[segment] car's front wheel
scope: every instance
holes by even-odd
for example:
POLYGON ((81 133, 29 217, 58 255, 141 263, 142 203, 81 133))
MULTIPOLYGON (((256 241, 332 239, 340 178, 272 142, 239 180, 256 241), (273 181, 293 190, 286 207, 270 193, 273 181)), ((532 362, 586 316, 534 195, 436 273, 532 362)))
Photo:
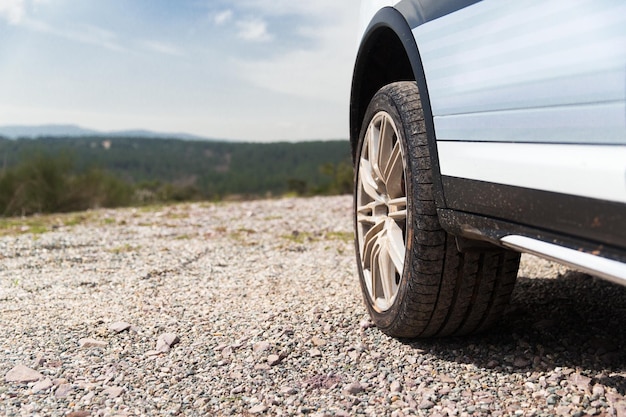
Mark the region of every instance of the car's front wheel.
POLYGON ((459 252, 454 237, 442 229, 439 223, 433 193, 433 172, 418 87, 415 82, 397 82, 384 87, 375 94, 367 109, 356 152, 354 211, 357 259, 361 285, 366 305, 374 322, 383 332, 396 337, 428 337, 466 334, 486 329, 501 315, 513 289, 519 264, 519 253, 496 248, 478 252, 459 252))

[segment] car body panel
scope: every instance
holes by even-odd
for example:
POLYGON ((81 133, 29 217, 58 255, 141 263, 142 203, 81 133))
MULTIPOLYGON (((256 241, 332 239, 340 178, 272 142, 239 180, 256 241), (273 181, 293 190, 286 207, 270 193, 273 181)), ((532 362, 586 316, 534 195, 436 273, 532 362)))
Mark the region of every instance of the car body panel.
MULTIPOLYGON (((438 140, 470 140, 480 136, 484 140, 571 143, 571 130, 562 130, 564 126, 593 130, 593 143, 626 144, 626 4, 613 1, 562 1, 540 2, 529 0, 510 2, 486 0, 456 12, 426 23, 413 29, 421 55, 430 95, 438 140), (550 134, 522 132, 518 135, 505 131, 518 129, 518 111, 540 129, 554 128, 550 134), (580 121, 579 116, 590 111, 593 116, 604 114, 599 120, 580 121), (454 135, 447 134, 446 129, 468 127, 454 135), (599 111, 593 111, 593 106, 601 106, 599 111)), ((585 142, 584 137, 573 141, 585 142)))
POLYGON ((626 146, 520 143, 438 141, 441 175, 464 178, 494 183, 581 196, 603 200, 626 203, 626 146))

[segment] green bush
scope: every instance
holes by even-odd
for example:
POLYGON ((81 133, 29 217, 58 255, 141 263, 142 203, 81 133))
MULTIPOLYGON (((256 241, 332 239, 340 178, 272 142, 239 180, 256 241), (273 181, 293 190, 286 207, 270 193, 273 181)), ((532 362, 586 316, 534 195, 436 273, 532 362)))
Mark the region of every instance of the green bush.
POLYGON ((40 154, 25 158, 21 163, 10 169, 5 169, 0 175, 0 213, 5 216, 26 215, 37 213, 44 213, 78 211, 99 207, 115 207, 132 204, 134 191, 132 186, 100 170, 92 168, 83 173, 74 173, 71 158, 65 155, 53 157, 40 154))

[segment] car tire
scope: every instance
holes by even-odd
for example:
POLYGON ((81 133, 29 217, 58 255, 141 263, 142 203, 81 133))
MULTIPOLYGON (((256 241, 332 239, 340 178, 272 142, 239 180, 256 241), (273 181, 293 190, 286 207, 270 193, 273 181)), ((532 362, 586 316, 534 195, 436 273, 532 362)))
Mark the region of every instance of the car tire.
POLYGON ((377 327, 390 336, 404 338, 463 335, 485 330, 501 316, 508 302, 515 283, 520 257, 519 253, 495 247, 485 250, 459 252, 455 237, 443 230, 439 223, 434 196, 433 169, 419 91, 415 82, 397 82, 384 87, 375 94, 367 108, 356 151, 354 207, 355 240, 358 269, 362 291, 369 314, 377 327))

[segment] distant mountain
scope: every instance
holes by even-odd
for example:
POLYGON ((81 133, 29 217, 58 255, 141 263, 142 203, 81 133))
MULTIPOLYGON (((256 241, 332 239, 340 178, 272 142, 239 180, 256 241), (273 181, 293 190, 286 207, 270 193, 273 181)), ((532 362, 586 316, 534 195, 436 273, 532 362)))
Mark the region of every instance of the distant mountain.
POLYGON ((185 133, 163 133, 146 130, 105 131, 100 131, 91 129, 87 129, 74 125, 60 125, 52 124, 50 125, 39 125, 35 126, 21 125, 14 125, 0 126, 0 136, 11 139, 24 138, 55 137, 70 137, 93 136, 130 137, 153 138, 168 138, 190 140, 214 140, 212 139, 185 133))
POLYGON ((62 136, 66 137, 87 136, 100 133, 94 130, 86 129, 73 125, 39 125, 35 126, 17 125, 11 125, 7 126, 0 126, 0 135, 10 139, 25 138, 35 138, 45 136, 62 136))

